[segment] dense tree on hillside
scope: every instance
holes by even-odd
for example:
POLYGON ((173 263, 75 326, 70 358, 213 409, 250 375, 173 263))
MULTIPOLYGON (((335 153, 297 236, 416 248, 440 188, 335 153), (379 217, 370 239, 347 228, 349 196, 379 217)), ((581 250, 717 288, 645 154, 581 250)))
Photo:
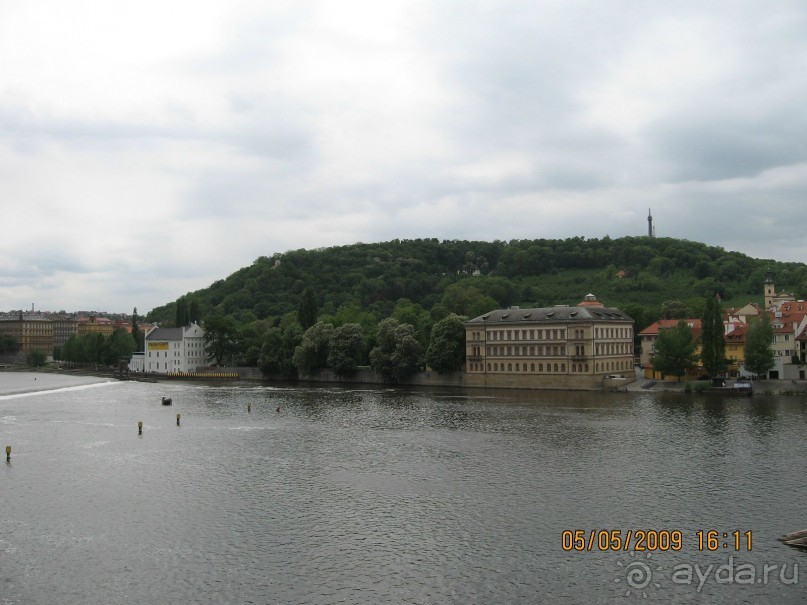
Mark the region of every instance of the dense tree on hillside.
POLYGON ((694 367, 696 359, 695 344, 691 328, 682 318, 675 327, 663 330, 659 334, 655 343, 655 351, 652 361, 653 369, 664 375, 676 376, 679 380, 690 369, 694 367))
POLYGON ((281 328, 275 326, 267 330, 264 339, 258 364, 264 374, 273 374, 282 372, 287 375, 290 372, 293 365, 293 354, 291 359, 286 359, 283 349, 283 337, 281 328))
POLYGON ((333 332, 329 346, 328 364, 337 376, 345 376, 355 371, 363 358, 365 349, 364 331, 361 325, 356 323, 349 323, 338 327, 333 332))
POLYGON ((188 323, 188 307, 187 302, 184 296, 178 299, 175 304, 175 312, 174 325, 178 327, 186 326, 188 323))
POLYGON ((316 299, 314 292, 311 288, 306 288, 302 294, 302 298, 298 307, 297 316, 298 322, 305 331, 315 324, 317 320, 318 309, 316 299))
POLYGON ((775 360, 773 352, 770 347, 774 335, 770 320, 766 313, 762 313, 759 317, 751 321, 746 332, 746 342, 744 348, 745 369, 752 374, 764 378, 775 365, 775 360))
POLYGON ((299 345, 295 349, 293 356, 293 363, 300 374, 304 375, 315 369, 327 367, 330 343, 335 329, 333 325, 328 323, 318 322, 306 330, 299 345))
POLYGON ((362 309, 356 302, 351 302, 340 306, 334 314, 321 317, 322 322, 331 323, 337 327, 351 323, 355 323, 361 325, 365 333, 369 333, 375 331, 379 321, 387 316, 379 312, 376 307, 371 307, 362 309))
POLYGON ((183 327, 192 323, 200 323, 202 319, 200 305, 196 297, 191 295, 182 295, 174 304, 174 315, 173 322, 176 327, 183 327))
POLYGON ((191 302, 187 296, 182 296, 175 302, 175 312, 174 325, 177 327, 183 327, 189 325, 191 322, 191 302))
POLYGON ((188 305, 188 321, 199 324, 203 320, 201 313, 200 305, 198 300, 194 297, 192 297, 188 305))
POLYGON ((270 325, 266 320, 253 320, 239 326, 236 340, 239 343, 236 362, 242 366, 257 367, 260 356, 261 350, 264 340, 265 334, 270 325))
POLYGON ((429 338, 434 321, 431 314, 421 306, 407 299, 400 299, 396 303, 394 308, 390 316, 403 324, 407 323, 412 325, 415 331, 415 337, 424 349, 428 346, 429 338))
POLYGON ((221 365, 224 359, 238 352, 238 340, 237 342, 238 328, 236 323, 230 316, 216 315, 209 316, 204 324, 205 351, 209 359, 215 360, 216 365, 221 365))
MULTIPOLYGON (((468 317, 475 317, 506 305, 481 291, 474 282, 476 280, 464 280, 464 281, 449 285, 442 296, 441 303, 447 312, 468 317)), ((509 292, 501 297, 506 300, 512 297, 509 292)))
POLYGON ((409 324, 402 324, 391 317, 380 322, 376 336, 376 346, 370 351, 370 364, 372 368, 386 379, 392 382, 397 382, 403 380, 419 369, 420 361, 421 347, 414 335, 414 328, 409 324))
MULTIPOLYGON (((391 316, 414 326, 416 339, 426 351, 432 324, 452 313, 474 317, 495 309, 512 305, 537 306, 577 303, 590 291, 609 306, 632 309, 638 327, 646 320, 660 317, 701 317, 704 298, 719 292, 727 306, 738 306, 759 299, 768 262, 694 242, 665 238, 636 237, 589 239, 577 237, 564 240, 519 240, 486 242, 457 240, 416 239, 352 245, 313 250, 295 250, 262 258, 204 289, 184 295, 190 310, 178 319, 193 321, 208 314, 230 316, 239 328, 300 310, 306 288, 315 293, 320 306, 318 319, 338 326, 348 323, 361 323, 370 346, 379 321, 391 316), (667 301, 679 301, 679 306, 661 306, 667 301)), ((807 265, 796 263, 773 263, 778 288, 807 296, 807 265)), ((178 309, 175 302, 149 312, 148 320, 174 324, 178 309)), ((263 344, 262 336, 238 354, 240 358, 254 357, 263 344)))
POLYGON ((465 359, 465 325, 466 317, 452 314, 433 324, 430 341, 425 356, 426 364, 439 373, 446 373, 461 369, 465 359))
POLYGON ((294 358, 294 351, 302 343, 303 331, 300 325, 294 321, 267 329, 259 360, 259 366, 265 374, 280 374, 286 376, 291 376, 295 373, 294 358))
POLYGON ((690 311, 685 304, 684 304, 679 300, 669 300, 664 302, 663 302, 660 308, 660 315, 662 319, 686 319, 691 315, 690 311))
POLYGON ((705 370, 710 377, 714 377, 723 374, 726 370, 728 364, 725 354, 724 328, 722 314, 719 300, 715 297, 707 297, 705 311, 702 317, 701 344, 700 358, 705 370))

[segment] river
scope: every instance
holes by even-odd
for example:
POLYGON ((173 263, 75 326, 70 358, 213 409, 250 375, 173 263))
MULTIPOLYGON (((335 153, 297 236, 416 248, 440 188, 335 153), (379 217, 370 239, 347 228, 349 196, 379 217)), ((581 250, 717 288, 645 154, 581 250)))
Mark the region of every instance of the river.
POLYGON ((807 410, 804 397, 683 395, 671 393, 599 393, 274 386, 268 385, 110 382, 0 395, 0 446, 12 445, 11 457, 0 469, 0 604, 232 603, 695 603, 803 603, 807 586, 807 553, 789 548, 775 539, 783 533, 807 528, 804 436, 807 410), (173 398, 173 406, 160 405, 163 395, 173 398), (631 531, 631 543, 617 545, 631 531))

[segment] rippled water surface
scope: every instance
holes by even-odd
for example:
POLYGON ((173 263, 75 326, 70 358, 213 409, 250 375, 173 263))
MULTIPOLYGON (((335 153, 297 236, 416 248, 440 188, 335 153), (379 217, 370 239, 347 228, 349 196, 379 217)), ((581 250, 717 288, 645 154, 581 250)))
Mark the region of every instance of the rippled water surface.
POLYGON ((804 437, 807 407, 803 398, 743 397, 718 399, 679 395, 330 388, 279 388, 270 386, 112 383, 47 392, 0 396, 0 442, 12 445, 12 459, 0 468, 0 603, 579 603, 622 602, 799 603, 807 601, 807 556, 776 541, 779 534, 807 527, 804 437), (633 528, 682 531, 684 543, 678 552, 567 552, 561 547, 563 530, 627 530, 633 528), (698 551, 697 530, 752 531, 752 550, 729 547, 713 553, 698 551), (161 395, 172 396, 173 406, 161 406, 161 395), (763 580, 763 565, 776 566, 763 580), (700 584, 697 572, 712 574, 700 584))

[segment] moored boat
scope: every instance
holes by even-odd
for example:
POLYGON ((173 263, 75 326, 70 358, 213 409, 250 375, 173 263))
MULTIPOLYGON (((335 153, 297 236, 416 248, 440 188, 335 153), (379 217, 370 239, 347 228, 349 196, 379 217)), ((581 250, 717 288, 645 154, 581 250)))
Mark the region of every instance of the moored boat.
POLYGON ((732 394, 743 394, 752 395, 753 391, 753 387, 751 382, 742 380, 738 380, 727 386, 725 381, 720 379, 713 379, 712 386, 706 389, 705 392, 709 393, 732 394))

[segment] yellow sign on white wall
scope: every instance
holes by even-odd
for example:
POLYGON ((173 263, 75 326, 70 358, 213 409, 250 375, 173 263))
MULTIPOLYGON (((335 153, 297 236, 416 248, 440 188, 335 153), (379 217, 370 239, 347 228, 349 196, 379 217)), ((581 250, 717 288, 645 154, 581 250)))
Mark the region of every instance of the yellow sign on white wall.
POLYGON ((169 343, 165 341, 161 342, 148 342, 148 350, 154 351, 163 350, 169 350, 169 343))

